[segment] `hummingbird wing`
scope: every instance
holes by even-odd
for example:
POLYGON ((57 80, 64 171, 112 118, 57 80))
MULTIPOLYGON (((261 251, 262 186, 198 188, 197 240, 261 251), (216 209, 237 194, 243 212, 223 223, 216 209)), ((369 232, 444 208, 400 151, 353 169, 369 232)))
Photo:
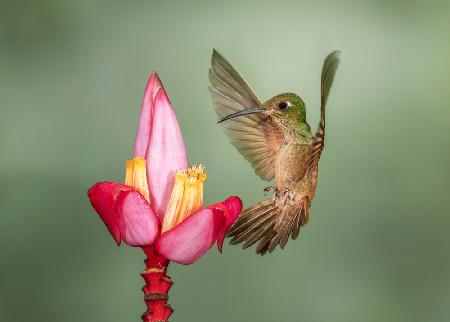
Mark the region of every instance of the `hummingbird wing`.
MULTIPOLYGON (((274 176, 274 166, 276 154, 283 140, 283 136, 270 119, 259 113, 240 116, 222 123, 224 130, 231 142, 237 149, 251 164, 255 170, 256 174, 265 180, 271 180, 274 176)), ((220 119, 232 113, 245 109, 261 106, 261 102, 250 87, 233 67, 219 52, 214 49, 211 61, 211 67, 209 70, 209 78, 211 85, 210 90, 217 115, 220 119)))
POLYGON ((312 150, 309 160, 308 167, 308 173, 316 172, 318 167, 318 163, 324 146, 325 124, 325 113, 326 103, 328 98, 329 92, 333 82, 335 75, 337 69, 340 61, 340 51, 334 51, 328 55, 324 61, 321 77, 321 116, 319 126, 316 132, 312 150))

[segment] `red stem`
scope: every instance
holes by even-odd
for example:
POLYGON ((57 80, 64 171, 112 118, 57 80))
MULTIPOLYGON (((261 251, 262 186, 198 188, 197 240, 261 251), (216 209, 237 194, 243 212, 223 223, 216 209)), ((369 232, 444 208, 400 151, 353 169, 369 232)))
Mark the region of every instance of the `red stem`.
POLYGON ((166 275, 169 260, 154 251, 155 250, 151 247, 142 247, 148 258, 145 260, 146 268, 141 274, 146 283, 146 284, 142 289, 144 293, 144 299, 148 310, 142 315, 142 320, 145 322, 164 322, 168 320, 173 311, 169 304, 167 303, 168 299, 168 292, 173 283, 169 276, 166 275))

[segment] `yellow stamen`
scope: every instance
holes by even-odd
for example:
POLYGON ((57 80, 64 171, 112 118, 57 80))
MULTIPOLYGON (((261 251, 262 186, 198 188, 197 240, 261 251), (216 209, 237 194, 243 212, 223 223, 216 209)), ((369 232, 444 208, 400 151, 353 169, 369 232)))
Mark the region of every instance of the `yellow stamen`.
POLYGON ((178 170, 175 176, 175 181, 164 217, 162 228, 163 232, 172 228, 172 224, 177 221, 177 217, 180 211, 183 198, 185 182, 187 178, 187 174, 185 170, 178 170))
POLYGON ((175 176, 175 182, 164 218, 162 228, 162 232, 169 230, 181 222, 190 215, 200 209, 203 205, 203 183, 206 179, 207 175, 202 164, 192 166, 187 169, 179 170, 175 176))
POLYGON ((126 171, 125 184, 129 186, 133 186, 134 170, 134 160, 127 160, 126 163, 126 171))
POLYGON ((150 202, 149 197, 149 192, 147 180, 146 169, 146 163, 144 158, 140 157, 136 157, 131 160, 126 160, 126 173, 125 184, 134 188, 142 194, 146 200, 150 202))

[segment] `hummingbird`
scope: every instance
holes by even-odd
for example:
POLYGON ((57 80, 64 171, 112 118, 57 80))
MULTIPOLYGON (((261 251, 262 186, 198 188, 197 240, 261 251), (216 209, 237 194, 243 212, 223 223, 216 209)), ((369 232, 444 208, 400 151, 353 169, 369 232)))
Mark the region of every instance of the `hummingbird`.
POLYGON ((234 245, 243 243, 243 248, 247 248, 257 243, 256 253, 262 255, 272 252, 278 245, 283 250, 290 236, 294 241, 298 237, 301 227, 307 224, 309 219, 309 209, 316 192, 319 160, 324 147, 325 123, 325 111, 328 97, 340 59, 340 51, 331 52, 324 60, 321 76, 321 90, 320 121, 315 135, 311 133, 311 128, 306 119, 306 104, 299 95, 287 92, 275 96, 262 103, 237 70, 214 48, 209 71, 210 89, 215 110, 226 134, 237 149, 251 164, 257 174, 261 179, 269 181, 274 180, 275 185, 263 189, 267 193, 273 193, 272 198, 257 203, 244 210, 229 231, 230 244, 234 245))

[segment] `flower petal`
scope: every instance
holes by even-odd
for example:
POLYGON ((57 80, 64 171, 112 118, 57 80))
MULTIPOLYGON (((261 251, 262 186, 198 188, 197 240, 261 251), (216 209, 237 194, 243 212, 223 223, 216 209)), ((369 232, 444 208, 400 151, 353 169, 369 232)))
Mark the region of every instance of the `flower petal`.
POLYGON ((188 217, 181 223, 174 228, 160 235, 155 244, 156 251, 167 258, 178 263, 186 265, 191 264, 201 257, 214 243, 217 238, 218 233, 222 230, 225 224, 225 218, 221 209, 211 208, 206 208, 200 210, 188 217))
POLYGON ((141 112, 136 135, 134 151, 134 157, 145 157, 147 150, 151 131, 153 108, 153 102, 156 95, 162 86, 162 84, 157 74, 154 72, 150 76, 146 87, 144 93, 141 112))
POLYGON ((145 198, 138 191, 123 191, 118 195, 117 204, 118 219, 122 240, 130 246, 144 246, 152 244, 159 234, 159 227, 160 223, 158 218, 145 198))
POLYGON ((163 88, 161 88, 154 99, 152 128, 149 145, 146 158, 147 164, 148 184, 151 196, 151 204, 161 220, 164 215, 173 185, 175 172, 179 169, 184 169, 188 167, 188 163, 186 151, 183 139, 175 113, 167 96, 163 88))
POLYGON ((116 208, 116 201, 120 192, 133 190, 133 188, 119 183, 109 182, 98 182, 89 189, 87 193, 92 205, 103 221, 116 242, 119 246, 121 241, 121 235, 119 227, 118 216, 116 208))
POLYGON ((223 211, 226 221, 224 226, 218 235, 217 240, 217 246, 220 252, 222 252, 222 248, 224 239, 229 228, 231 227, 238 217, 242 210, 243 205, 241 199, 236 196, 232 196, 219 203, 206 207, 209 208, 219 209, 223 211))

